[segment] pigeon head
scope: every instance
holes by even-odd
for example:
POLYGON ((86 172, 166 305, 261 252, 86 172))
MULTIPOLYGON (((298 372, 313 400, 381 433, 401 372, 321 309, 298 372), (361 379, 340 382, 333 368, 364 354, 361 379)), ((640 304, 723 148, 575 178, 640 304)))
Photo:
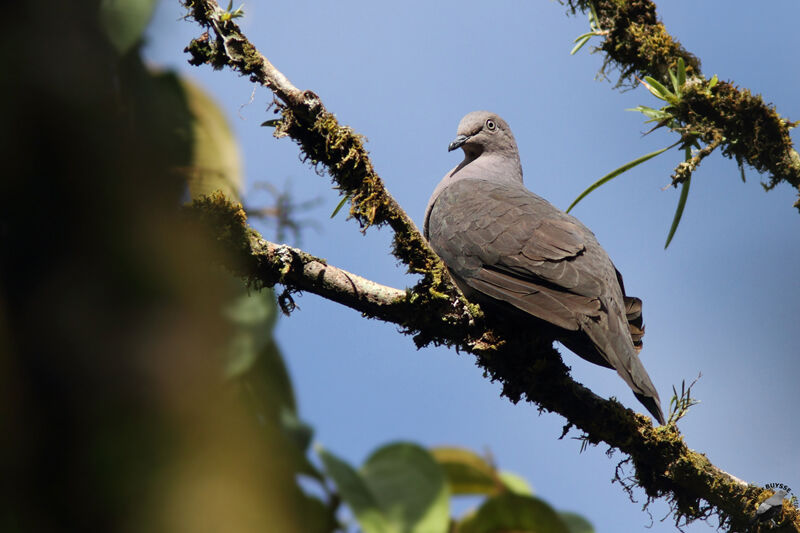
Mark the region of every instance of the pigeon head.
POLYGON ((495 114, 487 111, 474 111, 463 117, 459 124, 457 131, 457 136, 450 144, 447 150, 452 151, 459 147, 463 149, 468 159, 474 159, 485 153, 517 153, 517 146, 513 135, 508 125, 502 118, 495 114))
POLYGON ((522 171, 516 142, 509 126, 500 116, 487 111, 474 111, 463 117, 459 124, 456 138, 449 144, 449 152, 461 147, 466 158, 448 175, 456 179, 465 177, 464 171, 469 168, 465 175, 479 175, 483 179, 504 182, 522 183, 522 171))

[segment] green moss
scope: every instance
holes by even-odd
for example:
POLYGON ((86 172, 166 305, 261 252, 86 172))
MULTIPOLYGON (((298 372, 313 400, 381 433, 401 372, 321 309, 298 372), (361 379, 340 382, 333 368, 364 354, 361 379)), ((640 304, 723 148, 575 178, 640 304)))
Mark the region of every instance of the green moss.
POLYGON ((689 87, 684 96, 681 119, 693 130, 701 133, 704 141, 710 142, 716 134, 722 136, 729 141, 723 145, 722 153, 727 157, 746 162, 761 173, 770 173, 770 180, 765 186, 770 190, 783 180, 796 187, 800 187, 800 165, 788 130, 797 123, 788 122, 777 113, 773 106, 765 104, 761 96, 752 94, 748 89, 738 89, 729 83, 720 82, 710 92, 700 84, 689 87))
POLYGON ((689 74, 699 73, 699 60, 687 51, 669 35, 663 25, 656 18, 655 4, 647 0, 634 0, 621 4, 612 0, 596 0, 596 7, 602 28, 610 31, 601 47, 606 54, 603 70, 611 66, 620 70, 618 85, 635 83, 634 76, 649 75, 665 83, 669 81, 668 68, 673 67, 678 57, 683 57, 689 74))
POLYGON ((241 51, 242 71, 245 73, 250 73, 260 71, 263 67, 263 58, 256 48, 256 47, 247 41, 243 41, 241 51))
POLYGON ((196 199, 192 203, 192 210, 198 218, 217 230, 217 240, 232 240, 240 243, 248 242, 247 225, 247 216, 240 202, 231 201, 222 191, 217 191, 196 199))
POLYGON ((263 286, 264 284, 255 273, 256 268, 251 246, 253 231, 248 227, 246 214, 241 204, 231 200, 220 191, 216 191, 208 195, 195 199, 187 209, 190 219, 199 226, 199 230, 213 237, 219 247, 219 251, 222 256, 219 260, 220 264, 227 265, 235 275, 242 277, 251 285, 263 286))
MULTIPOLYGON (((710 92, 705 84, 689 84, 677 115, 682 124, 681 133, 698 132, 705 143, 712 143, 716 139, 725 139, 721 146, 723 155, 749 164, 758 171, 771 174, 764 186, 769 190, 784 180, 800 190, 800 156, 794 149, 788 130, 796 124, 780 117, 771 105, 766 105, 761 98, 745 89, 738 89, 727 83, 721 82, 710 92)), ((649 0, 632 0, 625 2, 614 0, 593 0, 602 28, 609 32, 600 48, 606 53, 603 71, 610 67, 620 70, 618 85, 636 85, 635 77, 651 76, 669 86, 669 68, 674 69, 679 57, 683 58, 689 78, 701 76, 699 60, 672 38, 657 18, 655 4, 649 0)), ((583 0, 569 0, 568 4, 573 12, 588 10, 588 2, 583 0)), ((794 205, 800 210, 800 199, 794 205)))
POLYGON ((227 59, 225 55, 220 53, 215 43, 211 41, 208 33, 204 33, 201 37, 192 40, 189 45, 184 51, 191 55, 189 62, 192 65, 210 64, 215 70, 219 70, 227 63, 227 59))

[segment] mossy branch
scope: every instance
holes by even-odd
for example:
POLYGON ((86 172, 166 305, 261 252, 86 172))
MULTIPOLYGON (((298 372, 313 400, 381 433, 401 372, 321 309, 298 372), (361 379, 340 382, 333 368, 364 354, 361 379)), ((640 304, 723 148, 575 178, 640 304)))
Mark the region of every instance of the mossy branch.
MULTIPOLYGON (((231 19, 223 19, 221 10, 214 0, 187 0, 192 18, 215 33, 213 38, 206 33, 188 46, 194 64, 209 63, 218 69, 226 65, 275 91, 281 116, 275 135, 292 137, 312 164, 325 166, 343 193, 351 196, 351 215, 364 227, 387 224, 395 231, 393 251, 413 272, 423 275, 419 284, 406 291, 383 286, 336 268, 300 250, 266 241, 247 225, 243 208, 218 193, 195 202, 188 212, 208 231, 214 232, 225 253, 221 255, 226 266, 254 286, 284 285, 284 304, 292 291, 309 291, 351 307, 367 316, 399 324, 421 346, 432 343, 449 345, 473 353, 489 377, 502 383, 502 394, 515 403, 522 399, 536 403, 541 409, 560 413, 592 443, 604 442, 628 455, 635 469, 635 480, 651 498, 665 497, 672 506, 676 522, 694 520, 716 514, 722 524, 738 530, 745 527, 754 514, 757 503, 769 496, 769 491, 749 485, 712 465, 705 456, 687 448, 675 424, 654 428, 649 420, 614 401, 601 398, 571 378, 551 340, 535 334, 505 331, 503 324, 487 325, 477 307, 467 304, 411 220, 390 196, 374 170, 359 135, 338 123, 311 91, 299 91, 258 52, 231 19)), ((790 531, 800 531, 800 514, 787 506, 781 519, 790 531)))
POLYGON ((207 63, 216 68, 229 67, 272 90, 277 98, 276 106, 282 117, 273 122, 276 137, 288 136, 299 145, 305 159, 315 166, 322 165, 327 169, 341 193, 350 199, 350 216, 356 219, 363 229, 373 225, 389 225, 394 231, 393 254, 408 266, 409 272, 423 275, 418 287, 418 295, 458 297, 466 310, 466 302, 449 279, 447 270, 417 229, 414 223, 385 189, 373 167, 363 143, 363 138, 348 127, 340 125, 334 115, 326 110, 319 98, 311 91, 300 91, 264 57, 247 39, 232 19, 223 19, 224 12, 215 1, 185 1, 192 17, 205 28, 212 30, 213 38, 207 32, 190 43, 186 50, 192 56, 190 63, 197 65, 207 63))
MULTIPOLYGON (((797 124, 782 117, 758 95, 751 94, 749 90, 737 88, 730 82, 721 82, 708 91, 700 67, 700 61, 667 32, 665 26, 657 19, 656 6, 651 0, 566 0, 573 14, 578 10, 588 13, 592 2, 600 26, 604 31, 602 44, 597 48, 605 54, 602 72, 610 68, 618 69, 620 75, 617 85, 636 85, 636 79, 650 76, 669 87, 669 69, 675 69, 679 58, 683 58, 689 83, 675 114, 686 131, 698 132, 700 139, 707 143, 721 138, 722 154, 739 162, 745 161, 759 172, 771 174, 764 188, 771 189, 781 182, 788 183, 800 192, 800 157, 794 147, 788 131, 797 124)), ((800 211, 800 197, 793 205, 800 211)))

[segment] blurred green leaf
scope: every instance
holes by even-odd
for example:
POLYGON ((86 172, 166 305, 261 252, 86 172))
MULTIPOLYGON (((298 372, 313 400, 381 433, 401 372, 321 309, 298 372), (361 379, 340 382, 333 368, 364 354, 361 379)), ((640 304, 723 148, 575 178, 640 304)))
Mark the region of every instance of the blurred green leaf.
POLYGON ((187 169, 188 173, 189 192, 192 198, 220 190, 231 198, 239 199, 243 184, 243 178, 239 148, 232 130, 224 113, 210 95, 198 86, 186 79, 181 79, 181 83, 186 95, 186 99, 192 118, 190 126, 194 140, 191 160, 187 169))
POLYGON ((501 471, 498 475, 506 489, 515 494, 532 496, 534 493, 533 489, 527 481, 517 474, 506 471, 501 471))
POLYGON ((628 170, 662 153, 676 145, 677 143, 640 157, 624 165, 604 176, 593 184, 577 197, 567 209, 566 212, 568 213, 585 197, 593 191, 607 182, 628 170))
POLYGON ((679 56, 677 64, 677 75, 679 87, 683 87, 686 82, 686 71, 685 62, 683 58, 679 56))
POLYGON ((443 469, 452 494, 478 494, 493 495, 501 492, 494 468, 483 457, 468 449, 452 447, 437 447, 430 450, 431 454, 443 469))
POLYGON ((391 525, 401 532, 418 533, 442 532, 447 531, 449 520, 449 500, 450 494, 443 470, 429 452, 423 447, 410 443, 394 443, 379 448, 368 458, 361 470, 364 481, 383 509, 391 525))
MULTIPOLYGON (((131 93, 131 105, 137 126, 145 137, 147 143, 160 148, 165 156, 163 163, 171 170, 185 168, 190 165, 194 144, 191 126, 193 119, 186 100, 186 93, 179 78, 173 71, 155 71, 144 65, 138 57, 128 57, 125 62, 127 74, 124 91, 131 93)), ((185 184, 175 179, 176 195, 180 196, 185 188, 185 184)))
POLYGON ((313 428, 299 419, 294 410, 285 407, 280 410, 280 418, 279 423, 281 431, 286 440, 285 456, 279 459, 292 465, 294 472, 308 476, 324 483, 324 476, 310 461, 307 454, 313 435, 313 428))
POLYGON ((350 508, 365 533, 391 533, 400 532, 389 521, 381 509, 378 501, 371 491, 363 477, 347 463, 328 451, 321 448, 316 450, 324 466, 325 472, 333 480, 340 495, 350 508))
POLYGON ((139 43, 156 6, 156 0, 101 0, 98 15, 101 28, 118 53, 123 56, 135 45, 139 43))
POLYGON ((503 493, 484 502, 476 512, 462 520, 458 527, 458 533, 501 533, 505 532, 524 533, 571 533, 568 527, 559 515, 546 503, 538 498, 510 493, 503 493))
POLYGON ((336 517, 335 510, 317 498, 304 493, 297 488, 296 500, 303 518, 302 528, 304 533, 331 533, 342 530, 340 525, 336 517))
POLYGON ((708 89, 712 89, 718 82, 718 78, 716 74, 711 78, 711 79, 708 84, 708 89))
POLYGON ((433 456, 444 470, 452 494, 473 494, 496 495, 506 490, 519 494, 532 495, 533 490, 526 480, 516 474, 504 471, 500 472, 482 456, 468 449, 453 447, 438 447, 430 450, 433 456))
POLYGON ((297 415, 293 410, 284 408, 280 411, 281 426, 285 433, 296 446, 299 450, 307 451, 311 442, 313 435, 313 430, 309 425, 299 419, 297 415))
POLYGON ((589 4, 590 11, 589 15, 590 25, 594 24, 596 29, 600 30, 599 22, 599 18, 597 14, 595 6, 593 1, 589 0, 588 4, 589 4))
POLYGON ((559 512, 558 514, 562 520, 567 526, 570 533, 595 533, 595 530, 592 524, 581 515, 571 512, 559 512))
POLYGON ((270 339, 247 370, 234 376, 234 383, 238 385, 259 426, 275 437, 276 432, 280 435, 279 446, 280 456, 275 458, 283 464, 288 465, 294 473, 305 475, 320 481, 324 479, 319 470, 310 462, 307 453, 313 434, 312 428, 301 420, 296 413, 296 405, 291 381, 280 353, 274 340, 270 339))
POLYGON ((274 293, 269 289, 247 293, 238 280, 235 280, 241 293, 223 309, 223 315, 234 328, 229 345, 229 349, 225 366, 225 375, 229 378, 235 378, 247 372, 268 343, 272 342, 272 331, 277 315, 277 308, 274 293))
POLYGON ((292 411, 296 411, 296 404, 290 378, 282 357, 275 342, 271 339, 263 348, 253 363, 248 367, 246 371, 235 376, 243 386, 248 397, 259 417, 278 420, 282 409, 286 408, 292 411))

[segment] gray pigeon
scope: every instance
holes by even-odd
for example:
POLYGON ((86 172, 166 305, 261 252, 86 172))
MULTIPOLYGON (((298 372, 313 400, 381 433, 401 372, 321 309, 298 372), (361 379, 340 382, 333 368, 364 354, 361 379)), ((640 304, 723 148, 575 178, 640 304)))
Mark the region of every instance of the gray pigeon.
POLYGON ((637 398, 661 424, 665 423, 658 394, 639 358, 635 344, 641 346, 641 301, 625 296, 621 276, 590 230, 575 218, 559 210, 524 187, 517 145, 509 127, 503 119, 491 112, 478 111, 467 114, 460 122, 455 140, 449 146, 450 151, 463 148, 465 159, 444 177, 431 196, 425 215, 424 232, 432 247, 448 267, 456 283, 466 295, 500 317, 536 324, 545 329, 572 351, 592 363, 615 369, 632 390, 637 398))

